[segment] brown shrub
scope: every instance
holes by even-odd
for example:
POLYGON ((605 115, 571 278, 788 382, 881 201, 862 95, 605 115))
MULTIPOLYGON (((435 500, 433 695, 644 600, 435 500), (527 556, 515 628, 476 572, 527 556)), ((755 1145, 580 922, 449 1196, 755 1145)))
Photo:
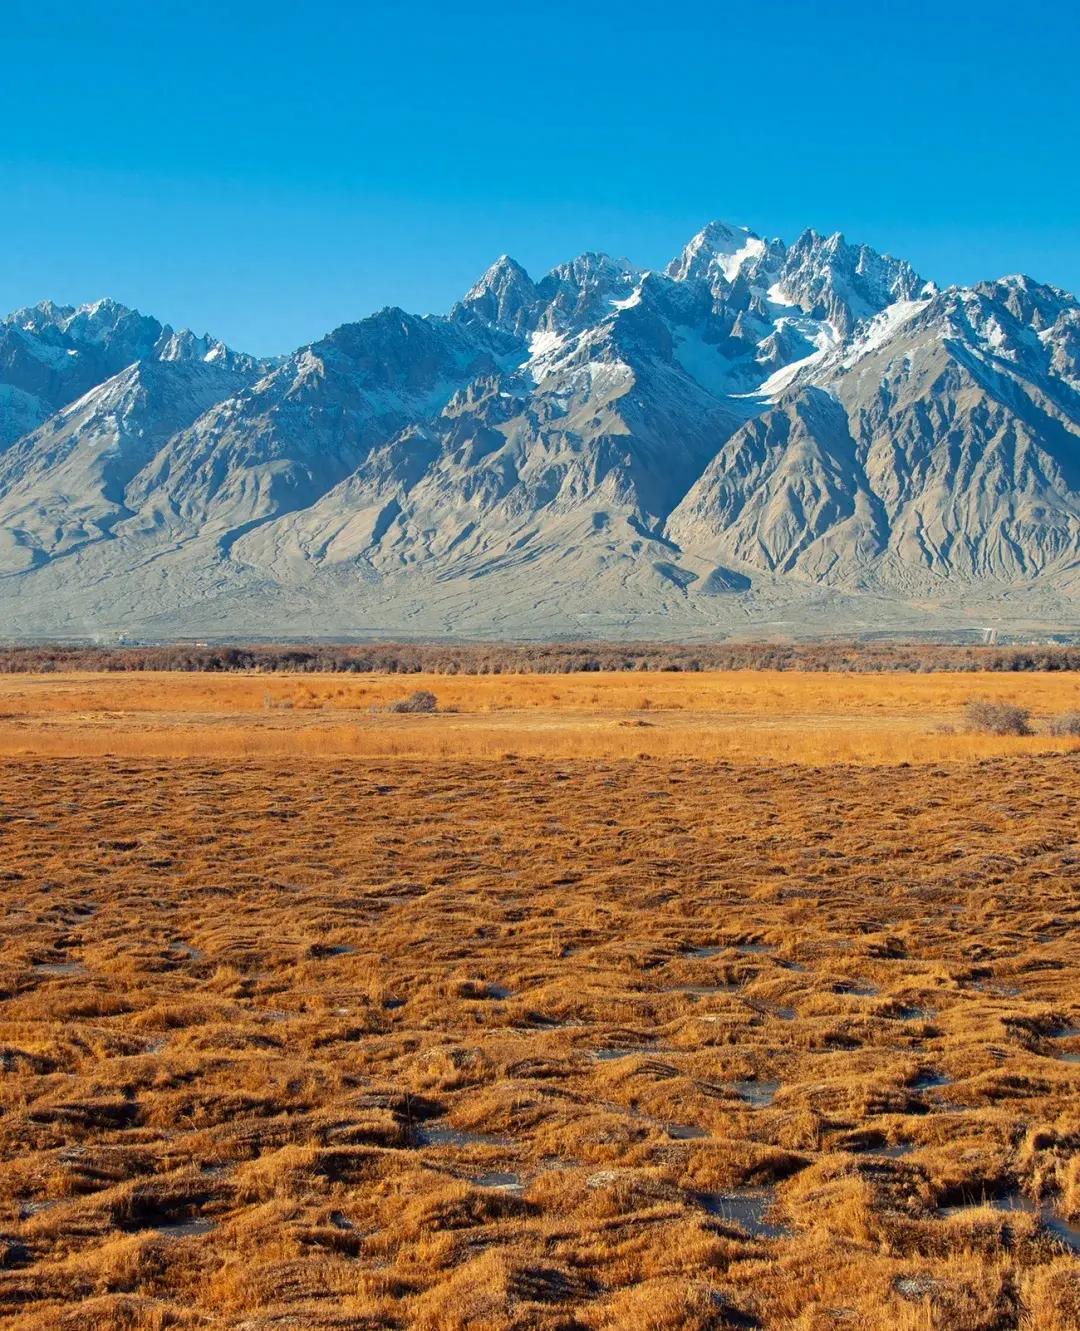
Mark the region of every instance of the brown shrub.
POLYGON ((965 714, 967 725, 970 730, 1000 735, 1025 736, 1034 733, 1030 723, 1030 711, 1015 704, 983 700, 972 700, 966 705, 965 714))
POLYGON ((1051 719, 1048 725, 1048 730, 1051 735, 1065 737, 1080 737, 1080 712, 1073 711, 1051 719))
POLYGON ((436 695, 430 691, 421 689, 415 691, 406 698, 394 702, 389 705, 389 710, 394 713, 423 714, 435 713, 438 709, 438 703, 436 695))
POLYGON ((163 644, 140 647, 61 646, 44 644, 0 647, 0 673, 83 671, 125 672, 149 670, 307 674, 333 672, 356 673, 418 673, 495 675, 527 672, 551 674, 604 671, 679 672, 750 669, 820 672, 907 673, 983 670, 998 672, 1063 671, 1080 669, 1080 647, 1055 644, 1013 646, 916 642, 912 643, 792 642, 761 641, 707 644, 578 642, 550 643, 403 643, 276 645, 207 645, 163 644))

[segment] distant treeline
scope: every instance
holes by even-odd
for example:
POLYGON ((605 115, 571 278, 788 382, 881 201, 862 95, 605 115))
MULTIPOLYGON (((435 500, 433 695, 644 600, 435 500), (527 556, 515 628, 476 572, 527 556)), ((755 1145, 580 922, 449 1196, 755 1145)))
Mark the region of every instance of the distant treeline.
POLYGON ((782 644, 756 643, 697 645, 583 643, 514 644, 407 644, 391 643, 367 645, 281 645, 237 646, 185 645, 82 647, 68 646, 32 646, 0 648, 0 673, 161 671, 301 673, 498 674, 621 671, 691 672, 746 669, 821 672, 929 672, 983 670, 1003 672, 1080 670, 1080 645, 989 646, 934 643, 828 643, 782 644))

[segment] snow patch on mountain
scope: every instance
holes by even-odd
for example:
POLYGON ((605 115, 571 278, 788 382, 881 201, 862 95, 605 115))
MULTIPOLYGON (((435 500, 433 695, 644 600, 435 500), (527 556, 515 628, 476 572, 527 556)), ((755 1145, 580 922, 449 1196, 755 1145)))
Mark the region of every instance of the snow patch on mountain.
POLYGON ((503 254, 444 317, 385 308, 275 362, 254 361, 209 336, 176 330, 109 300, 71 307, 45 302, 0 320, 0 614, 20 632, 73 632, 90 621, 136 631, 316 632, 709 633, 764 622, 832 630, 841 623, 967 623, 974 614, 1070 617, 1080 585, 1080 308, 1070 295, 1021 275, 939 292, 903 261, 810 229, 789 244, 720 221, 703 228, 662 272, 590 251, 536 279, 503 254))

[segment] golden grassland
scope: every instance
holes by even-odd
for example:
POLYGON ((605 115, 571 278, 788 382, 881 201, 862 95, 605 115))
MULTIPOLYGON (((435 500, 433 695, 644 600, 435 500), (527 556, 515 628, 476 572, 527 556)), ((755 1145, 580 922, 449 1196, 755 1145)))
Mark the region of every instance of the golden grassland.
POLYGON ((1077 740, 1047 736, 997 737, 964 732, 963 708, 973 697, 1020 703, 1042 719, 1080 709, 1079 673, 822 674, 758 671, 705 673, 458 676, 276 676, 157 673, 0 676, 0 755, 233 758, 301 755, 376 758, 500 758, 506 753, 561 758, 689 757, 762 761, 937 761, 1077 749, 1077 740), (384 710, 416 688, 434 691, 441 709, 437 716, 399 716, 384 710))
POLYGON ((1080 1331, 1080 868, 1076 742, 948 734, 971 696, 1018 702, 1042 717, 1077 709, 1077 676, 760 676, 486 678, 8 677, 0 689, 0 1324, 15 1331, 280 1331, 841 1331, 1080 1331), (370 712, 422 686, 461 711, 432 717, 370 712))

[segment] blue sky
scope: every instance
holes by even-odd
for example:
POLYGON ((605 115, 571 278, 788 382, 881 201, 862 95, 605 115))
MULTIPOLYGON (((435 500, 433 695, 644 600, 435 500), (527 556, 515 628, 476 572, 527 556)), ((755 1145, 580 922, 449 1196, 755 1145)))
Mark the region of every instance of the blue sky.
POLYGON ((0 307, 6 310, 47 297, 72 302, 108 294, 178 325, 192 325, 259 354, 286 350, 389 302, 422 312, 445 309, 501 251, 511 252, 535 275, 585 249, 602 249, 659 267, 706 221, 717 216, 790 239, 808 224, 902 255, 943 284, 1018 271, 1080 290, 1080 22, 1066 3, 747 4, 417 3, 212 3, 165 0, 5 0, 0 56, 0 307))

